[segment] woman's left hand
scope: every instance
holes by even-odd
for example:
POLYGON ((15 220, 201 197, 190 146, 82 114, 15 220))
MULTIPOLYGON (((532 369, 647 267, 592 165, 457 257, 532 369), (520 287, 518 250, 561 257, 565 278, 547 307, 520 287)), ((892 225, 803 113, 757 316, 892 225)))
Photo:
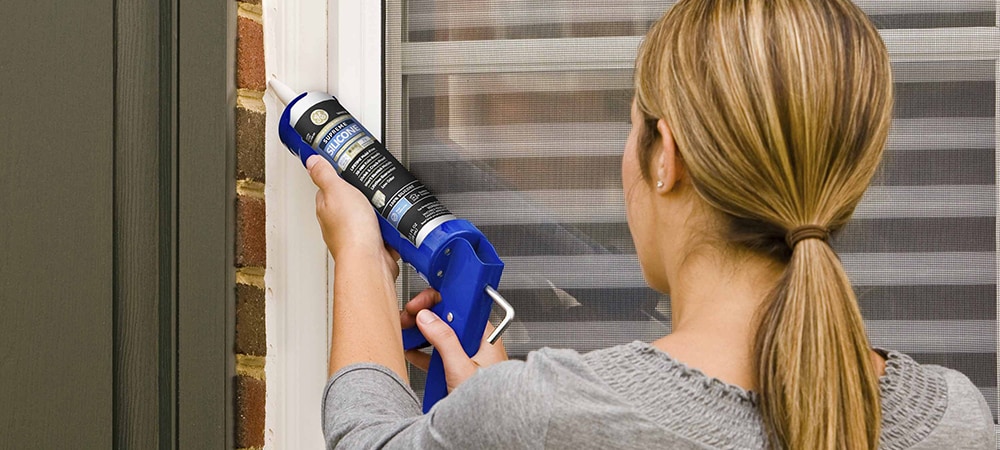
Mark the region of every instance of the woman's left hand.
POLYGON ((380 249, 384 246, 373 207, 363 193, 343 180, 328 161, 319 156, 315 155, 307 159, 306 166, 310 176, 319 189, 316 196, 316 215, 321 227, 323 238, 335 261, 341 253, 361 249, 380 249))
MULTIPOLYGON (((471 359, 467 356, 452 328, 429 309, 442 300, 439 293, 431 288, 427 288, 408 302, 400 313, 400 321, 402 329, 417 326, 423 335, 441 356, 449 393, 480 369, 509 359, 501 338, 491 345, 486 339, 495 328, 488 321, 485 329, 479 350, 471 359)), ((429 368, 430 355, 418 350, 408 350, 405 355, 407 360, 415 366, 425 371, 429 368)))

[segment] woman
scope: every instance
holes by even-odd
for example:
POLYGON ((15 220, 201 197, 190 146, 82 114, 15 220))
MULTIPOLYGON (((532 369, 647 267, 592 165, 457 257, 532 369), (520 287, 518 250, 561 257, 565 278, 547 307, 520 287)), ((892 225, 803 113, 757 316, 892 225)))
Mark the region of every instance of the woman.
POLYGON ((870 349, 853 290, 828 237, 845 226, 877 168, 888 133, 892 107, 892 82, 887 52, 874 27, 850 0, 682 0, 652 27, 641 46, 636 63, 632 126, 621 165, 629 224, 645 279, 652 288, 671 295, 673 332, 650 344, 638 342, 585 354, 547 349, 532 353, 526 362, 506 361, 501 347, 486 346, 472 361, 463 354, 446 324, 424 309, 434 303, 434 293, 427 290, 407 305, 402 325, 417 325, 442 354, 453 393, 425 416, 408 386, 395 306, 396 259, 381 247, 375 218, 366 199, 339 179, 329 164, 313 157, 308 168, 319 189, 317 213, 336 266, 334 323, 330 365, 332 377, 324 397, 324 429, 330 447, 567 448, 995 448, 992 418, 980 392, 961 373, 935 366, 921 366, 903 354, 870 349))

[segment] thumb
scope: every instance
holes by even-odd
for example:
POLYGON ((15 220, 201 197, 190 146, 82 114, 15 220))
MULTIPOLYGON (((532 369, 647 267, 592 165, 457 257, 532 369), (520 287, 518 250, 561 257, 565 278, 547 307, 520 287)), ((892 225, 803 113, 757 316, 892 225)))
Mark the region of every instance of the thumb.
POLYGON ((313 155, 308 158, 306 162, 306 168, 312 180, 320 189, 325 190, 329 188, 336 182, 339 177, 331 164, 323 158, 317 155, 313 155))
POLYGON ((452 328, 431 311, 426 309, 420 311, 417 316, 417 325, 423 335, 434 347, 441 356, 449 387, 456 387, 475 372, 477 366, 465 352, 452 328))

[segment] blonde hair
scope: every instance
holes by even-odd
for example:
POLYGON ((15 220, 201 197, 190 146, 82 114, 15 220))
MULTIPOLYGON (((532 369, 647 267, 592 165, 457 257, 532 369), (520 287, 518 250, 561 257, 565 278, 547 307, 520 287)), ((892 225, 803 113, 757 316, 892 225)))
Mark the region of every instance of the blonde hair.
POLYGON ((811 224, 835 232, 847 223, 879 164, 891 121, 892 83, 888 54, 874 26, 850 0, 681 0, 650 29, 639 51, 635 72, 637 105, 646 117, 646 136, 640 160, 647 180, 657 118, 668 123, 693 185, 700 196, 727 218, 726 239, 730 244, 788 262, 779 283, 758 313, 758 329, 754 345, 761 411, 772 446, 793 449, 878 448, 881 417, 878 376, 873 365, 864 326, 853 290, 837 255, 826 241, 811 238, 791 245, 784 240, 788 231, 811 224))

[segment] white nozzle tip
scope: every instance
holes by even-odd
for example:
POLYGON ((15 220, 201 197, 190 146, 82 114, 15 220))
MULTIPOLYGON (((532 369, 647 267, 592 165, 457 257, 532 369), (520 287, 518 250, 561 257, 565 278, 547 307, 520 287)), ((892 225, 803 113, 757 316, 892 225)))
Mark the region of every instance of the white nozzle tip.
POLYGON ((286 105, 292 102, 297 97, 297 93, 285 84, 275 78, 270 78, 267 82, 268 87, 277 97, 282 103, 286 105))

